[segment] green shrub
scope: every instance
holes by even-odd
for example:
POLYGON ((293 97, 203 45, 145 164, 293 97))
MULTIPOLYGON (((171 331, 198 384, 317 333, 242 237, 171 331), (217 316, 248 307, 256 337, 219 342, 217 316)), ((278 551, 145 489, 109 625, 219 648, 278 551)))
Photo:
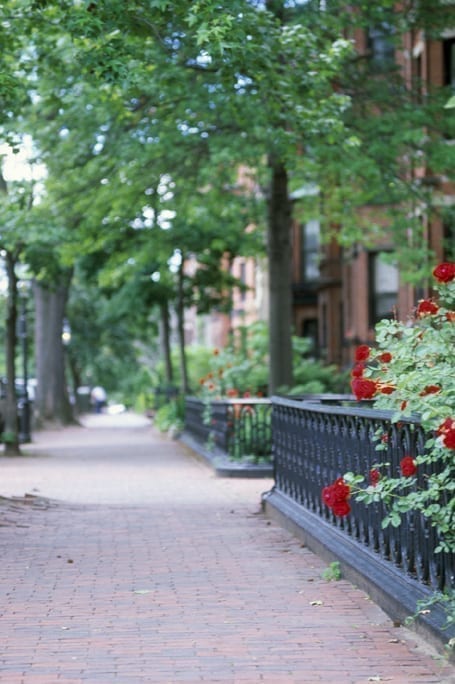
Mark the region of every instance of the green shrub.
POLYGON ((173 429, 179 432, 184 428, 184 404, 183 399, 179 397, 180 398, 172 399, 160 407, 156 412, 154 416, 154 425, 162 432, 166 432, 173 429))
MULTIPOLYGON (((256 322, 240 335, 241 345, 237 348, 233 346, 213 350, 210 356, 206 357, 207 365, 198 380, 199 394, 213 398, 225 396, 263 395, 267 394, 269 378, 268 343, 268 326, 263 322, 256 322)), ((281 387, 279 392, 288 394, 323 393, 340 393, 349 391, 349 374, 340 372, 335 365, 328 366, 309 356, 311 345, 309 339, 294 337, 292 337, 293 351, 294 387, 281 387)), ((204 369, 201 363, 199 370, 204 369)))

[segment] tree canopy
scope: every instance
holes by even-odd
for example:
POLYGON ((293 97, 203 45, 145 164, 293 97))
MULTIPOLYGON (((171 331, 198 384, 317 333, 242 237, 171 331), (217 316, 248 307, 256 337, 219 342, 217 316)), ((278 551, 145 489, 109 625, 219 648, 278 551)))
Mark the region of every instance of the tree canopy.
MULTIPOLYGON (((170 0, 86 0, 12 0, 0 9, 1 66, 0 93, 3 114, 0 125, 5 141, 14 142, 26 133, 33 137, 40 161, 47 166, 45 190, 25 222, 14 213, 14 238, 25 235, 24 256, 42 286, 54 288, 65 274, 75 273, 78 298, 84 289, 99 300, 106 326, 129 325, 133 339, 146 338, 156 330, 156 310, 162 303, 196 305, 200 312, 229 305, 229 291, 235 283, 224 267, 223 260, 267 250, 269 270, 271 389, 292 384, 290 269, 291 190, 310 183, 322 189, 317 208, 328 238, 334 235, 341 244, 372 243, 383 230, 383 213, 402 268, 420 279, 428 268, 421 213, 440 212, 433 186, 419 183, 408 174, 409 165, 425 162, 439 175, 450 169, 451 159, 445 140, 452 125, 445 89, 422 91, 420 83, 406 83, 389 62, 378 63, 370 53, 359 57, 351 41, 357 28, 380 31, 390 49, 398 49, 403 31, 423 28, 434 37, 447 25, 450 9, 443 0, 397 3, 390 1, 345 3, 338 0, 295 2, 281 0, 178 3, 170 0), (199 270, 179 281, 177 265, 191 258, 200 264, 199 270), (246 187, 239 186, 238 168, 248 169, 250 180, 246 187), (365 220, 358 208, 371 205, 376 211, 365 220), (424 267, 416 275, 416 261, 424 267)), ((72 311, 78 311, 78 300, 70 297, 72 311)), ((81 350, 81 367, 88 356, 81 350)))

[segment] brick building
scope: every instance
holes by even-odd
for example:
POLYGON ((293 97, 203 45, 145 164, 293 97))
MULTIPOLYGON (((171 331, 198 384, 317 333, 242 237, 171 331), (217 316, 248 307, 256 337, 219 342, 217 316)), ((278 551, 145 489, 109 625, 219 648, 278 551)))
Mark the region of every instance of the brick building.
MULTIPOLYGON (((416 288, 402 282, 397 267, 383 262, 379 253, 389 249, 386 226, 380 242, 371 250, 358 245, 345 250, 334 243, 323 247, 319 245, 319 223, 312 219, 294 224, 293 305, 295 330, 299 335, 313 337, 316 353, 326 361, 344 367, 351 363, 356 344, 372 342, 374 338, 374 326, 380 319, 394 315, 404 320, 419 299, 429 294, 428 287, 416 288)), ((446 30, 442 40, 426 40, 422 32, 405 34, 403 47, 393 55, 406 80, 418 77, 424 85, 443 86, 455 86, 455 30, 446 30)), ((426 238, 438 261, 450 259, 443 246, 455 238, 454 225, 443 225, 440 219, 430 219, 423 215, 426 238)), ((356 37, 357 48, 361 52, 376 50, 381 56, 388 49, 382 33, 370 32, 369 36, 365 33, 358 33, 356 37)), ((453 205, 455 198, 455 185, 452 178, 436 178, 438 202, 453 205)), ((303 188, 293 194, 294 203, 299 203, 306 196, 317 191, 313 188, 303 188)), ((429 169, 419 168, 412 171, 421 177, 431 173, 429 169)), ((449 146, 454 141, 446 141, 449 146)))

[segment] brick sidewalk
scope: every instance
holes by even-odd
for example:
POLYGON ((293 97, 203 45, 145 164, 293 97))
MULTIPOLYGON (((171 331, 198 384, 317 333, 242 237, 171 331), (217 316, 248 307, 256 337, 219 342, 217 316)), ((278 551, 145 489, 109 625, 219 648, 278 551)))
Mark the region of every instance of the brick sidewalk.
POLYGON ((345 581, 327 582, 320 577, 326 565, 286 532, 260 514, 260 494, 272 485, 270 481, 216 478, 186 447, 162 437, 142 421, 126 423, 119 417, 88 423, 89 427, 38 433, 23 458, 0 458, 0 496, 9 497, 33 493, 25 502, 4 500, 0 506, 1 571, 0 576, 0 683, 5 684, 172 684, 180 682, 297 684, 386 682, 394 684, 438 684, 454 682, 454 669, 408 630, 394 627, 384 613, 361 592, 345 581))

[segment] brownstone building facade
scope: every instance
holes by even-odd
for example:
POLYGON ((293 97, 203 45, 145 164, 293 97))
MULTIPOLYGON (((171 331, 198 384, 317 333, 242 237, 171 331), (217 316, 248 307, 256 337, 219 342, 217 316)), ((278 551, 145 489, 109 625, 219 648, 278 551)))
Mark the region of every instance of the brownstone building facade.
MULTIPOLYGON (((404 284, 396 267, 382 261, 379 253, 393 248, 387 243, 387 228, 375 249, 365 249, 359 245, 345 250, 335 243, 323 247, 319 246, 319 226, 315 220, 298 222, 294 225, 293 304, 295 330, 298 335, 311 337, 316 355, 329 363, 334 363, 341 367, 349 366, 353 358, 353 348, 360 343, 371 343, 374 339, 374 326, 380 319, 394 315, 403 320, 410 314, 418 299, 429 295, 429 286, 417 288, 404 284)), ((441 41, 426 40, 422 32, 405 35, 403 46, 395 58, 407 80, 417 76, 423 84, 438 86, 455 86, 455 30, 447 30, 441 41)), ((443 225, 441 220, 422 216, 428 243, 438 262, 450 259, 443 246, 455 240, 454 225, 443 225)), ((455 186, 452 178, 437 178, 438 201, 447 205, 455 202, 455 186)), ((371 49, 366 34, 358 34, 356 40, 359 51, 371 49)), ((295 193, 294 202, 299 202, 306 193, 315 191, 310 188, 295 193)), ((422 177, 431 171, 420 167, 412 172, 422 177)), ((378 49, 385 47, 379 43, 378 49)))

